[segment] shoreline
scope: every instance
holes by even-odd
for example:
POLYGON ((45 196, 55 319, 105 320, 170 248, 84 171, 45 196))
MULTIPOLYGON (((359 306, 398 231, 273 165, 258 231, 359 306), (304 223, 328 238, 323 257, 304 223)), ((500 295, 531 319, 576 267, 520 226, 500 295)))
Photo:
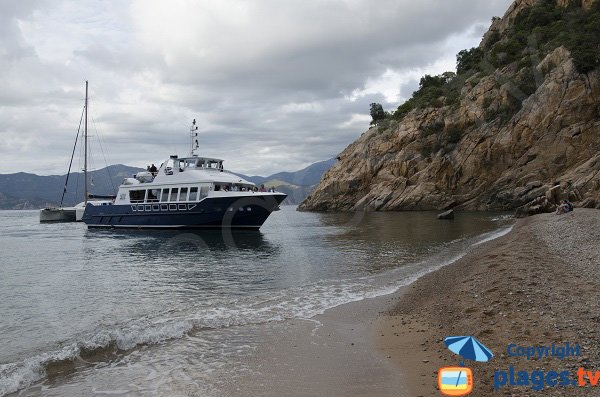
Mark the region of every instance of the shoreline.
POLYGON ((458 366, 460 358, 448 350, 442 341, 445 336, 472 335, 493 351, 495 356, 490 363, 464 362, 474 373, 473 395, 525 395, 536 393, 556 395, 590 395, 590 387, 556 386, 536 391, 530 378, 529 385, 502 385, 502 374, 498 374, 496 391, 493 384, 496 371, 506 371, 512 366, 517 371, 569 371, 572 382, 579 367, 595 371, 600 369, 600 337, 597 332, 600 310, 597 306, 599 288, 597 277, 600 261, 600 210, 577 209, 564 215, 545 214, 519 220, 510 233, 473 249, 460 260, 417 279, 377 321, 377 347, 384 354, 390 356, 400 370, 407 374, 408 388, 413 396, 440 396, 437 386, 437 370, 445 366, 458 366), (567 343, 581 345, 581 356, 563 358, 546 357, 536 360, 510 356, 507 345, 528 346, 559 346, 567 343))
MULTIPOLYGON (((574 213, 557 216, 550 214, 516 220, 509 232, 499 228, 465 245, 455 260, 448 250, 444 255, 430 257, 431 270, 393 292, 336 306, 314 317, 256 324, 248 327, 250 339, 258 342, 256 348, 228 363, 227 377, 218 378, 214 395, 229 396, 259 395, 264 396, 315 396, 437 396, 437 371, 440 367, 459 364, 459 359, 443 345, 443 337, 453 335, 474 335, 496 354, 491 363, 464 363, 473 369, 475 384, 473 395, 593 395, 589 388, 560 388, 535 393, 530 388, 506 386, 496 393, 492 389, 493 372, 512 365, 519 370, 576 370, 582 366, 590 370, 600 370, 600 338, 596 329, 600 319, 600 309, 595 307, 599 289, 596 275, 600 264, 600 210, 576 209, 574 213), (547 358, 537 361, 505 357, 507 343, 514 343, 522 347, 567 343, 580 343, 583 356, 562 360, 547 358)), ((182 383, 175 388, 190 391, 189 385, 182 383)), ((394 277, 395 285, 401 285, 401 279, 394 277)), ((213 395, 207 389, 204 393, 191 395, 213 395)))
POLYGON ((574 371, 583 366, 590 370, 600 370, 600 336, 595 328, 600 319, 600 308, 592 307, 597 300, 598 282, 594 279, 600 264, 600 251, 594 245, 600 238, 600 210, 577 209, 572 213, 559 216, 547 214, 518 220, 510 232, 492 240, 471 246, 461 258, 423 276, 390 294, 337 306, 308 320, 295 320, 273 325, 268 339, 246 361, 253 370, 225 383, 222 395, 303 396, 321 395, 336 396, 440 396, 437 386, 437 372, 440 367, 458 365, 460 360, 443 345, 443 337, 454 335, 474 335, 496 355, 490 363, 465 362, 474 372, 474 395, 514 395, 525 396, 538 394, 590 396, 590 387, 559 387, 538 392, 529 387, 504 386, 495 392, 493 388, 494 371, 514 366, 517 370, 574 371), (582 356, 562 360, 552 357, 529 361, 521 357, 506 357, 506 347, 511 342, 523 347, 567 343, 580 343, 582 356), (590 307, 578 308, 579 299, 590 301, 590 307), (570 237, 557 240, 554 233, 569 233, 570 237), (553 245, 554 241, 564 241, 569 246, 553 245))
MULTIPOLYGON (((385 335, 396 335, 393 323, 390 331, 381 332, 380 323, 387 310, 403 299, 416 281, 412 281, 405 285, 401 285, 393 292, 339 305, 309 319, 296 319, 270 325, 268 331, 262 330, 268 336, 251 356, 244 359, 243 363, 252 369, 249 373, 223 383, 223 395, 232 396, 257 395, 266 396, 312 396, 317 395, 340 396, 384 396, 415 397, 410 386, 412 377, 422 379, 415 366, 399 367, 397 361, 397 352, 386 352, 381 349, 379 338, 385 335)), ((431 269, 419 276, 416 280, 465 259, 475 247, 482 247, 509 234, 514 226, 497 229, 483 234, 463 251, 454 253, 449 257, 438 254, 431 257, 431 269)))

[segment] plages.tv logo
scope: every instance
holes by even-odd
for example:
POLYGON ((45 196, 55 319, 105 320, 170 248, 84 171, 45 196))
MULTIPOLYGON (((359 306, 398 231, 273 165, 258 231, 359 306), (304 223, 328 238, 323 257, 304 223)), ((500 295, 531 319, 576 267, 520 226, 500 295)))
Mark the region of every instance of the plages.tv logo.
POLYGON ((472 369, 465 367, 444 367, 439 369, 438 376, 438 388, 442 394, 450 396, 463 396, 471 393, 473 386, 473 382, 472 369))
MULTIPOLYGON (((464 366, 464 361, 460 361, 460 366, 454 367, 443 367, 438 370, 438 387, 441 393, 448 396, 464 396, 470 394, 473 389, 473 377, 472 370, 464 366)), ((470 336, 452 336, 444 338, 444 342, 449 350, 467 360, 486 362, 490 360, 493 356, 492 352, 474 337, 470 336)))

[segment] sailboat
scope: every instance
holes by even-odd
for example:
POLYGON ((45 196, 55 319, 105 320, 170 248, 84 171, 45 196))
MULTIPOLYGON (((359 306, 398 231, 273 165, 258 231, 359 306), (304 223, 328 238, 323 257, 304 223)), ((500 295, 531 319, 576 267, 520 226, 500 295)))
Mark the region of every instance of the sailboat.
MULTIPOLYGON (((84 166, 83 170, 84 178, 84 201, 73 207, 63 207, 63 203, 68 183, 79 132, 78 132, 73 150, 60 204, 58 207, 47 207, 40 210, 40 222, 69 222, 82 221, 85 208, 92 197, 88 191, 88 101, 88 81, 86 81, 85 90, 84 119, 84 166)), ((112 202, 113 197, 104 197, 96 196, 99 200, 93 201, 93 205, 104 205, 112 202)))

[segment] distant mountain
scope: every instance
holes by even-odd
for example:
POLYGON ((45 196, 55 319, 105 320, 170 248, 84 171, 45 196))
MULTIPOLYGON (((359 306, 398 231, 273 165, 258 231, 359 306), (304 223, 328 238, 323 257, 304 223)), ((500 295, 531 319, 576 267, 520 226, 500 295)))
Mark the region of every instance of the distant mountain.
MULTIPOLYGON (((67 175, 58 175, 42 176, 22 172, 14 174, 0 174, 0 209, 34 209, 52 205, 59 205, 67 175)), ((114 195, 125 177, 129 177, 142 169, 119 164, 109 166, 99 170, 88 172, 90 194, 105 195, 114 195)), ((75 205, 83 200, 84 177, 82 172, 70 174, 63 205, 68 206, 75 205)))
POLYGON ((266 177, 258 176, 246 176, 239 174, 242 177, 256 184, 261 184, 273 180, 281 181, 291 185, 300 186, 313 186, 319 183, 322 175, 333 166, 336 160, 335 158, 322 161, 312 164, 305 168, 294 172, 280 172, 266 177))
MULTIPOLYGON (((66 175, 58 175, 42 176, 22 172, 13 174, 0 174, 0 209, 36 209, 59 204, 66 179, 66 175)), ((280 172, 267 177, 238 175, 245 179, 258 185, 264 184, 268 187, 275 186, 277 190, 288 194, 286 204, 297 204, 305 198, 319 181, 323 173, 333 165, 335 158, 316 163, 296 172, 280 172)), ((129 177, 144 169, 117 164, 99 170, 88 172, 90 186, 89 193, 99 195, 114 195, 124 178, 129 177)), ((82 172, 70 174, 63 205, 72 206, 82 201, 83 195, 84 177, 82 172)))
POLYGON ((260 176, 249 176, 241 174, 236 174, 243 178, 258 185, 263 184, 267 187, 275 187, 277 190, 287 194, 288 196, 284 202, 284 204, 296 205, 303 201, 313 189, 320 181, 322 175, 333 166, 337 159, 333 158, 328 160, 322 161, 312 164, 305 168, 294 172, 280 172, 266 177, 260 176))

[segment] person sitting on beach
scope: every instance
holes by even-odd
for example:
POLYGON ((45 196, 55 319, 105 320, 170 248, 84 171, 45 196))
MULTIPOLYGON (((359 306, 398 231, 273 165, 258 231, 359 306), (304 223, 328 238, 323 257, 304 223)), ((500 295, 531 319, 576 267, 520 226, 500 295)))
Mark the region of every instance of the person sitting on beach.
POLYGON ((568 207, 568 211, 571 212, 574 210, 574 206, 569 200, 565 200, 566 203, 568 207))
POLYGON ((566 201, 567 200, 561 200, 561 204, 558 207, 555 213, 558 214, 563 214, 569 212, 569 206, 566 201))

